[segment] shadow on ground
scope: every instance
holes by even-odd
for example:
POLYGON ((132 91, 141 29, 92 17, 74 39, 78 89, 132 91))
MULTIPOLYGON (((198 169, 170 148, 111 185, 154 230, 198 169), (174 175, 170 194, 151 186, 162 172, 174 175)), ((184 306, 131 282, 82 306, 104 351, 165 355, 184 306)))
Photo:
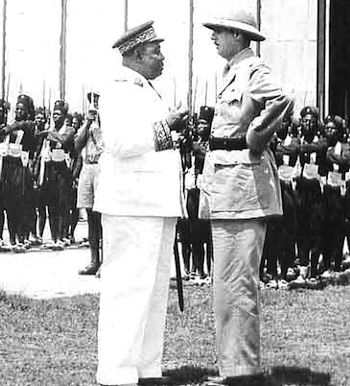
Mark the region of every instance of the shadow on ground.
POLYGON ((273 367, 271 373, 273 377, 276 381, 278 386, 292 385, 305 386, 331 386, 331 378, 330 374, 326 373, 316 372, 311 370, 307 368, 293 367, 289 367, 281 366, 279 367, 273 367))
POLYGON ((203 382, 206 376, 213 376, 218 375, 217 369, 204 368, 200 367, 184 366, 179 368, 168 370, 164 372, 164 375, 170 376, 173 382, 178 385, 190 384, 191 383, 198 384, 203 382))
MULTIPOLYGON (((304 386, 332 386, 330 374, 313 371, 307 368, 278 366, 271 369, 271 385, 269 383, 265 386, 287 386, 291 385, 304 386)), ((206 376, 214 376, 219 374, 215 368, 206 368, 185 366, 177 369, 167 370, 164 375, 170 376, 175 384, 179 385, 194 384, 200 384, 204 382, 206 376)))

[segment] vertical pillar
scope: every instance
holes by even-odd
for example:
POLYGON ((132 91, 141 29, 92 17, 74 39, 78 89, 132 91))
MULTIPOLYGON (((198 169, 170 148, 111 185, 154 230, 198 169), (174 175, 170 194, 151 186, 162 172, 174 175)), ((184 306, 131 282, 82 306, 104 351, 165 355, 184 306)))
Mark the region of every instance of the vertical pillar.
POLYGON ((329 114, 330 102, 330 24, 331 0, 325 0, 325 51, 324 80, 325 85, 324 87, 325 91, 324 92, 324 116, 327 116, 329 114))
POLYGON ((193 87, 193 35, 194 25, 193 21, 194 11, 194 0, 190 0, 189 3, 189 41, 188 56, 189 60, 188 63, 188 109, 189 107, 190 114, 194 113, 195 106, 192 105, 193 87))
POLYGON ((129 9, 128 4, 128 0, 125 0, 124 5, 124 31, 127 31, 128 29, 128 7, 129 9))
MULTIPOLYGON (((259 31, 261 28, 261 0, 257 0, 257 7, 256 14, 257 24, 259 31)), ((256 45, 256 55, 260 57, 260 52, 261 54, 260 47, 260 42, 257 42, 256 45)))
POLYGON ((60 55, 59 78, 59 87, 60 99, 63 100, 65 99, 66 91, 66 45, 67 23, 67 0, 61 0, 61 23, 60 46, 60 55))
POLYGON ((320 111, 320 116, 323 117, 325 116, 325 86, 326 54, 326 0, 318 0, 317 13, 318 13, 317 22, 317 74, 316 95, 317 105, 320 111))
POLYGON ((7 9, 7 0, 3 0, 3 10, 2 31, 2 60, 1 77, 1 81, 2 99, 5 100, 6 95, 5 91, 6 87, 5 88, 6 78, 6 29, 7 9))

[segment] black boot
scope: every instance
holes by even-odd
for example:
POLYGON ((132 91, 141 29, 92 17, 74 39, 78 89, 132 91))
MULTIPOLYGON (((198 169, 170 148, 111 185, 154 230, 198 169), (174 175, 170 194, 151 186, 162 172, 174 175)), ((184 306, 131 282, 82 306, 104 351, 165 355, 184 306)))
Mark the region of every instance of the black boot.
POLYGON ((91 255, 91 263, 86 267, 82 270, 79 271, 79 275, 95 275, 98 271, 100 266, 99 251, 98 247, 94 246, 95 247, 90 247, 91 255))

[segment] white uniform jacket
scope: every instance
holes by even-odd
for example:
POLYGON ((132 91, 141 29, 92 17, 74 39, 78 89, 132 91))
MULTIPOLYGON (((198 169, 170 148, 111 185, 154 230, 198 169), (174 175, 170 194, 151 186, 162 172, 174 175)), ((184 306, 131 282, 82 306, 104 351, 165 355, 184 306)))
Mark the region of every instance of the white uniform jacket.
POLYGON ((184 213, 184 202, 182 192, 182 176, 180 156, 179 151, 173 149, 156 151, 155 129, 156 123, 165 122, 168 111, 160 97, 147 80, 136 72, 122 66, 114 80, 101 90, 100 107, 101 126, 104 146, 104 150, 99 160, 100 168, 99 185, 97 191, 94 210, 106 214, 120 216, 182 217, 184 213))
POLYGON ((263 217, 282 213, 281 197, 276 165, 272 154, 268 149, 268 144, 273 134, 278 128, 287 110, 291 108, 292 102, 282 91, 278 84, 273 80, 269 69, 259 58, 255 57, 251 49, 247 48, 236 55, 230 63, 230 67, 224 78, 223 86, 219 93, 211 133, 214 138, 232 138, 244 136, 247 143, 247 148, 242 150, 215 150, 207 152, 203 173, 200 213, 201 218, 224 219, 246 219, 263 217))

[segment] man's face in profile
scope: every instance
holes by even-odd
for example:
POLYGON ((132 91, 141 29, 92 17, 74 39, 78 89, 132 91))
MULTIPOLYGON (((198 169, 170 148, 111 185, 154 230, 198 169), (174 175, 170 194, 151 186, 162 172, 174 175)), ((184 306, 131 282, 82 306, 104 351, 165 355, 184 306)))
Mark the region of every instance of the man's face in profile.
POLYGON ((146 78, 151 80, 156 78, 161 75, 163 70, 164 64, 163 65, 164 57, 162 53, 159 42, 153 42, 147 44, 143 49, 142 57, 141 60, 144 67, 145 73, 147 74, 146 78))

